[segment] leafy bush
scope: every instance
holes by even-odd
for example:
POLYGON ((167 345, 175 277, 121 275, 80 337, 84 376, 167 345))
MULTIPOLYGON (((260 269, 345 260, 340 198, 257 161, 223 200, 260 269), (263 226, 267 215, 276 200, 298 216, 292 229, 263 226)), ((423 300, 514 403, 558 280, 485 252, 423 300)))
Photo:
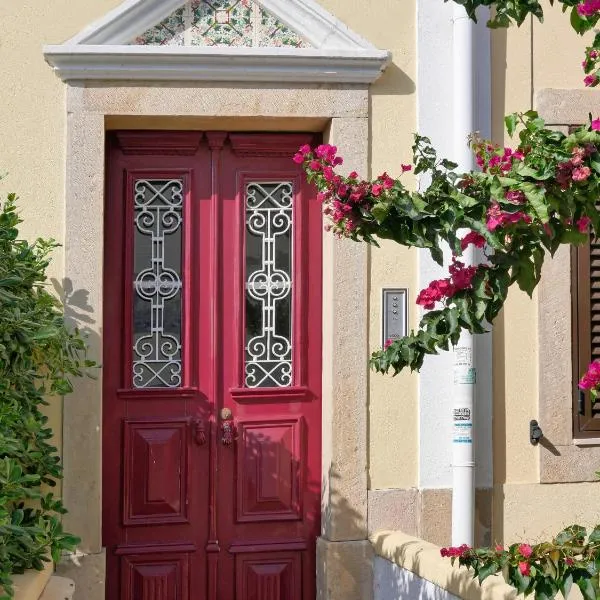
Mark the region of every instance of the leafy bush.
POLYGON ((95 363, 85 359, 86 346, 78 330, 70 331, 66 328, 61 303, 45 289, 46 275, 50 253, 57 245, 54 241, 38 239, 34 244, 18 239, 18 226, 21 220, 16 211, 16 196, 12 193, 0 207, 0 584, 5 590, 0 600, 14 597, 10 576, 31 569, 43 570, 43 562, 58 561, 63 550, 73 550, 79 539, 62 531, 60 516, 66 511, 49 490, 61 476, 61 467, 57 449, 51 445, 52 433, 40 408, 48 395, 65 395, 73 390, 69 377, 80 376, 95 363))

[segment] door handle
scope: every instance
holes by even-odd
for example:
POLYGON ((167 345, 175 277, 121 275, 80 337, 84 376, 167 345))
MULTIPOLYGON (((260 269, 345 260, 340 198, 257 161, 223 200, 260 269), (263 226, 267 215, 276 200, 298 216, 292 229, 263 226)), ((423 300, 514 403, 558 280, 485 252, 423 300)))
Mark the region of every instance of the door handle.
POLYGON ((193 439, 197 445, 202 446, 207 443, 207 438, 205 422, 203 418, 199 416, 193 420, 192 426, 193 430, 193 439))
POLYGON ((227 446, 231 446, 236 438, 235 424, 234 423, 232 412, 229 408, 223 408, 220 413, 221 421, 221 440, 223 445, 227 446))

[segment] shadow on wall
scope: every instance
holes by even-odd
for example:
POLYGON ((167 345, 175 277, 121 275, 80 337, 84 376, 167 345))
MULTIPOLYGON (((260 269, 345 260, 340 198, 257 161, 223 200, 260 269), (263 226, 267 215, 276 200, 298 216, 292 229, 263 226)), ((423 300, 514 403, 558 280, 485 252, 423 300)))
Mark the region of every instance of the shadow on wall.
POLYGON ((370 87, 370 94, 374 96, 387 96, 410 95, 415 93, 416 89, 415 82, 393 62, 388 65, 386 69, 379 79, 370 87))
MULTIPOLYGON (((62 282, 52 277, 51 282, 56 294, 63 305, 65 321, 68 327, 74 327, 78 329, 84 338, 88 346, 89 359, 94 360, 99 366, 101 363, 101 339, 98 331, 92 328, 96 321, 93 317, 94 309, 89 302, 89 291, 82 289, 75 290, 71 278, 63 278, 62 282)), ((95 377, 98 373, 92 373, 95 377)), ((74 395, 79 395, 78 391, 74 395)))

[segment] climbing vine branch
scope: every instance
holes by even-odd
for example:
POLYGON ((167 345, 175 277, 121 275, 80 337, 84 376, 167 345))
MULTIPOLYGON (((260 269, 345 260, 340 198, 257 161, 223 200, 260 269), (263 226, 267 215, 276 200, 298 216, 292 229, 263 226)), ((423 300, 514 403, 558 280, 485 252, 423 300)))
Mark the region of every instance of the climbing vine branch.
POLYGON ((415 135, 412 165, 402 165, 402 173, 413 170, 431 182, 424 190, 411 191, 403 184, 401 175, 395 179, 385 172, 373 181, 366 181, 353 172, 344 177, 336 169, 343 161, 334 146, 302 147, 293 159, 304 166, 309 179, 315 183, 332 231, 336 236, 377 245, 380 239, 392 240, 404 246, 428 249, 435 261, 443 265, 443 241, 451 248, 452 256, 447 277, 432 282, 417 296, 417 302, 426 310, 417 329, 404 338, 391 342, 371 356, 371 365, 376 371, 397 373, 403 369, 419 370, 426 355, 435 354, 457 343, 461 332, 483 333, 505 304, 509 287, 515 283, 530 296, 538 283, 545 254, 553 255, 561 244, 582 244, 587 240, 589 227, 600 233, 600 218, 595 205, 600 193, 600 119, 591 120, 568 135, 549 129, 534 111, 506 117, 507 132, 516 139, 515 148, 501 147, 474 135, 469 141, 480 170, 457 174, 455 163, 438 157, 428 138, 415 135), (471 243, 482 250, 482 260, 478 265, 466 266, 460 257, 471 243))

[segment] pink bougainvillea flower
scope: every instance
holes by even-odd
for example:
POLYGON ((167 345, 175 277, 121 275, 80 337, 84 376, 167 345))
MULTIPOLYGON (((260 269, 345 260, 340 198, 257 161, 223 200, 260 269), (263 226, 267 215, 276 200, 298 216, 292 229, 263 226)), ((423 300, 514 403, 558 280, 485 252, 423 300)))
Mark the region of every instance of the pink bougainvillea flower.
POLYGON ((323 169, 323 175, 326 181, 329 182, 333 181, 334 177, 334 172, 332 167, 330 166, 325 166, 323 169))
POLYGON ((401 167, 402 173, 408 172, 412 170, 412 165, 409 165, 401 164, 401 167))
POLYGON ((600 382, 600 361, 596 360, 589 364, 588 369, 584 376, 580 379, 578 386, 581 389, 586 390, 590 390, 596 388, 600 382))
POLYGON ((572 157, 570 160, 571 165, 575 167, 580 166, 583 162, 583 161, 586 156, 586 149, 581 147, 576 147, 572 149, 572 157))
POLYGON ((592 120, 591 125, 591 129, 596 131, 600 131, 600 118, 595 118, 597 119, 592 120))
POLYGON ((577 167, 573 170, 572 175, 572 179, 577 182, 584 181, 588 179, 591 174, 591 169, 586 166, 580 166, 582 167, 577 167))
POLYGON ((495 203, 488 208, 487 215, 486 225, 488 230, 492 232, 499 227, 502 223, 502 212, 499 205, 495 203))
POLYGON ((352 171, 348 176, 349 179, 357 179, 358 177, 358 173, 356 171, 352 171))
POLYGON ((473 244, 478 248, 483 248, 485 244, 485 238, 480 234, 476 232, 472 231, 466 235, 461 241, 461 249, 464 250, 468 247, 469 244, 473 244))
POLYGON ((386 349, 386 350, 393 344, 393 340, 389 339, 387 339, 384 345, 384 349, 386 349))
POLYGON ((495 231, 498 227, 508 224, 514 224, 522 221, 528 224, 532 222, 531 217, 522 211, 518 211, 514 213, 504 212, 496 202, 488 208, 487 215, 486 225, 489 231, 491 232, 495 231))
POLYGON ((518 548, 520 553, 523 557, 528 558, 531 556, 533 551, 531 546, 529 544, 523 543, 524 544, 520 544, 518 548))
POLYGON ((302 164, 304 161, 304 155, 300 153, 296 153, 293 158, 293 161, 298 164, 302 164))
POLYGON ((472 280, 477 271, 477 266, 466 266, 461 262, 453 259, 453 263, 449 266, 449 271, 451 275, 451 281, 454 287, 454 292, 470 288, 472 283, 472 280))
POLYGON ((311 152, 311 148, 310 145, 306 144, 302 146, 301 146, 299 150, 299 153, 305 155, 309 154, 311 152))
POLYGON ((503 552, 504 550, 503 546, 498 544, 495 547, 496 552, 503 552))
POLYGON ((524 576, 529 576, 531 572, 529 563, 528 563, 524 561, 523 562, 519 562, 519 565, 518 565, 520 573, 524 576))
POLYGON ((572 558, 568 557, 566 557, 565 560, 565 564, 568 566, 573 566, 574 564, 574 560, 572 558))
POLYGON ((317 160, 311 160, 309 164, 309 168, 312 170, 317 171, 321 169, 321 163, 317 160))
POLYGON ((591 75, 587 75, 584 79, 584 83, 586 87, 590 87, 595 85, 598 81, 598 77, 594 74, 589 74, 591 75))
POLYGON ((520 190, 510 190, 505 193, 505 197, 507 200, 516 204, 522 204, 526 202, 526 197, 524 193, 520 190))
POLYGON ((461 556, 467 553, 470 549, 469 545, 464 544, 459 547, 455 547, 441 548, 440 553, 442 557, 456 557, 461 556))
POLYGON ((496 154, 494 154, 490 159, 488 162, 488 166, 491 168, 500 165, 501 161, 502 161, 501 157, 496 154))
POLYGON ((588 229, 589 224, 591 223, 591 219, 587 216, 582 216, 581 218, 577 220, 576 224, 580 233, 586 233, 588 229))
POLYGON ((435 303, 444 299, 444 297, 449 297, 453 296, 455 292, 455 288, 450 279, 433 280, 428 286, 428 287, 422 290, 417 297, 416 303, 427 310, 431 310, 435 307, 435 303))
POLYGON ((584 17, 593 16, 598 12, 600 12, 600 0, 585 0, 577 6, 577 11, 579 15, 584 17))
POLYGON ((374 184, 372 187, 372 191, 371 192, 373 196, 378 197, 381 193, 384 188, 383 189, 383 185, 378 184, 374 184))

